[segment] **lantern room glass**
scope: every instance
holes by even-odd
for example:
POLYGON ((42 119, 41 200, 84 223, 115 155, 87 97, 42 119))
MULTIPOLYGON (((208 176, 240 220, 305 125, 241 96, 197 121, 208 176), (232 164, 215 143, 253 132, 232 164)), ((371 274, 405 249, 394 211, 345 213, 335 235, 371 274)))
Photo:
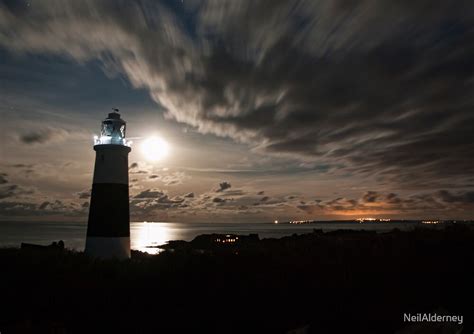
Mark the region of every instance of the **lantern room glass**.
POLYGON ((102 122, 101 128, 101 132, 100 137, 96 136, 94 137, 94 141, 95 145, 100 145, 109 144, 130 146, 131 142, 130 142, 125 139, 126 131, 126 122, 120 118, 120 114, 117 112, 112 112, 114 113, 109 113, 108 117, 102 122))

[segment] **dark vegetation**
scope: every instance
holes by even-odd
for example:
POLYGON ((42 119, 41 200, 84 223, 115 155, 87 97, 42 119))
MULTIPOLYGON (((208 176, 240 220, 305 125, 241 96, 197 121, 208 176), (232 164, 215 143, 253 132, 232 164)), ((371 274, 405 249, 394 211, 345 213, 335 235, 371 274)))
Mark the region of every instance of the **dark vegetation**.
POLYGON ((474 232, 465 226, 459 225, 440 230, 393 231, 383 234, 343 231, 328 233, 315 233, 278 239, 251 240, 227 245, 206 244, 202 237, 198 248, 184 242, 172 252, 168 249, 157 257, 134 251, 130 261, 103 261, 90 259, 82 253, 52 249, 41 251, 30 249, 0 249, 2 310, 0 318, 0 333, 149 333, 285 333, 297 329, 302 333, 436 333, 450 333, 461 328, 447 324, 443 330, 424 323, 421 331, 403 321, 403 314, 430 312, 464 316, 463 333, 472 333, 474 314, 474 232))

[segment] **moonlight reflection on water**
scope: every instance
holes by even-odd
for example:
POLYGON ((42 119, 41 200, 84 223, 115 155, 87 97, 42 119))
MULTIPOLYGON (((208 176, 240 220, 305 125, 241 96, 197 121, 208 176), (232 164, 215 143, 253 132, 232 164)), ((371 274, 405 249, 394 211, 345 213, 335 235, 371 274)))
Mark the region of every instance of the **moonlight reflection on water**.
POLYGON ((161 249, 156 247, 165 244, 167 241, 177 239, 178 235, 172 231, 175 231, 170 227, 168 223, 150 223, 144 222, 142 223, 135 223, 131 224, 131 247, 132 249, 153 254, 157 254, 161 252, 161 249))

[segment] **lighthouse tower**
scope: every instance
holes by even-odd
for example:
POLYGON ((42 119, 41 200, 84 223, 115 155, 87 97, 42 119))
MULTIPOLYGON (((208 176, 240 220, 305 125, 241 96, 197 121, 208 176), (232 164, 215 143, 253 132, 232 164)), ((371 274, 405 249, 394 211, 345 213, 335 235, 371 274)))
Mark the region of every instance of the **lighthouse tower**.
POLYGON ((125 138, 126 128, 126 122, 121 118, 117 108, 102 122, 100 137, 94 136, 94 148, 96 155, 88 223, 85 253, 91 256, 99 258, 112 258, 123 259, 130 258, 129 198, 128 171, 128 155, 131 151, 130 144, 125 138))

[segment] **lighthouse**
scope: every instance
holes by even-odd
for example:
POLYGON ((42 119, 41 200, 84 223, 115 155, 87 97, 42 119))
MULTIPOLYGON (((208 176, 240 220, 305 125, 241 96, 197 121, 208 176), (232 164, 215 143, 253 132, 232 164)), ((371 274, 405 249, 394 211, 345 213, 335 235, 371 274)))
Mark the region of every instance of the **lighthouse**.
POLYGON ((128 175, 128 155, 131 151, 130 142, 125 139, 126 129, 126 123, 122 118, 116 108, 106 119, 102 121, 100 137, 94 136, 94 148, 96 154, 89 213, 85 253, 95 258, 110 258, 125 259, 130 258, 129 194, 128 175))

